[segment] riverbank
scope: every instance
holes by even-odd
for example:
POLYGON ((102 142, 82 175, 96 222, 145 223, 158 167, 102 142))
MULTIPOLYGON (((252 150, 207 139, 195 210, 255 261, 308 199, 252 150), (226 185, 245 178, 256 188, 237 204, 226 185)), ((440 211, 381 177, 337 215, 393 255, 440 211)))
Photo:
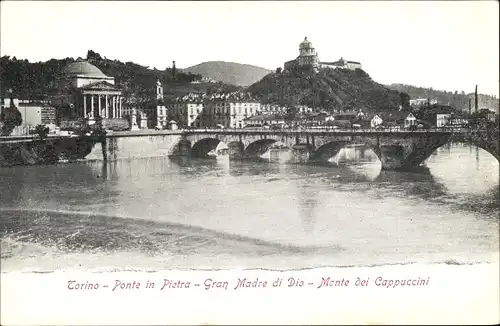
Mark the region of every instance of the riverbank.
POLYGON ((12 139, 0 142, 0 166, 30 165, 49 164, 53 164, 62 161, 74 161, 85 158, 92 150, 98 139, 91 137, 80 138, 66 137, 51 137, 43 140, 37 138, 29 139, 12 139))

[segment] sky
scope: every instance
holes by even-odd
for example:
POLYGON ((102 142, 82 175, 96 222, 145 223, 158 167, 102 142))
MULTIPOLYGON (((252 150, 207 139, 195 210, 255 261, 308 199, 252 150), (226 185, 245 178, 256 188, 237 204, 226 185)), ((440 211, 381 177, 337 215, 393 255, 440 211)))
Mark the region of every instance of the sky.
POLYGON ((53 58, 82 57, 91 49, 108 58, 135 62, 142 65, 162 69, 171 66, 173 59, 179 69, 207 61, 227 61, 254 65, 273 70, 298 56, 298 45, 306 36, 315 48, 321 61, 333 61, 341 58, 361 62, 365 71, 376 81, 383 84, 402 83, 442 90, 473 92, 476 84, 480 93, 499 96, 499 5, 497 1, 363 1, 298 1, 294 2, 236 1, 213 2, 205 1, 118 2, 106 1, 1 1, 0 53, 35 62, 53 58))

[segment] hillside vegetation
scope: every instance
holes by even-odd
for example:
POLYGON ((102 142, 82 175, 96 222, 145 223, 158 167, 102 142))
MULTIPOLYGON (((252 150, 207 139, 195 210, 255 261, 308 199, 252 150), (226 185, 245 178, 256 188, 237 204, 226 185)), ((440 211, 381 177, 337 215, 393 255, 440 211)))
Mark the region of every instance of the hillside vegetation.
POLYGON ((322 108, 328 111, 335 111, 355 109, 361 109, 367 112, 373 112, 397 110, 402 102, 402 95, 397 91, 391 90, 384 86, 373 81, 367 73, 360 69, 353 70, 335 69, 322 69, 316 73, 309 69, 301 69, 290 72, 278 72, 267 75, 260 81, 250 86, 247 90, 265 103, 289 106, 300 105, 305 105, 322 108))
MULTIPOLYGON (((459 110, 468 112, 469 106, 469 99, 471 99, 472 112, 474 109, 474 93, 468 93, 455 91, 453 92, 449 91, 435 90, 431 88, 426 88, 403 84, 392 84, 388 86, 391 89, 407 93, 412 99, 427 98, 438 101, 438 103, 449 105, 459 110)), ((499 99, 493 96, 482 94, 478 94, 478 103, 479 109, 484 108, 494 109, 498 114, 500 104, 499 99)))
POLYGON ((240 86, 248 86, 258 81, 271 72, 270 70, 251 65, 220 61, 211 61, 209 62, 204 62, 200 64, 183 69, 184 72, 197 74, 226 84, 230 84, 240 86))
MULTIPOLYGON (((204 92, 233 91, 239 87, 222 83, 208 83, 194 84, 190 82, 202 79, 201 75, 174 70, 170 68, 163 70, 152 69, 132 62, 123 62, 106 58, 89 49, 86 59, 101 70, 105 74, 115 78, 115 84, 122 88, 126 104, 134 105, 140 107, 150 104, 156 98, 155 85, 158 78, 164 85, 164 93, 166 97, 173 96, 181 96, 193 92, 204 92)), ((15 57, 3 56, 0 60, 0 95, 3 97, 7 96, 7 90, 12 89, 15 96, 25 99, 44 99, 49 95, 64 91, 58 88, 58 78, 62 76, 63 69, 70 63, 75 62, 76 58, 52 59, 46 62, 37 62, 33 63, 26 60, 19 60, 15 57)))

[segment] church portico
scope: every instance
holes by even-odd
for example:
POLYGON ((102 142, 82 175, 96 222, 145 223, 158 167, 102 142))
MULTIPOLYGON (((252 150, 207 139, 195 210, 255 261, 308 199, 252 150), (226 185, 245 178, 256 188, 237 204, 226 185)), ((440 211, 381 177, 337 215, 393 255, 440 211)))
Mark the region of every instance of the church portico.
POLYGON ((122 106, 123 102, 123 98, 120 91, 115 90, 82 89, 83 107, 83 116, 90 119, 94 119, 97 117, 108 119, 109 118, 123 118, 123 112, 122 106))
POLYGON ((79 59, 75 62, 70 64, 64 69, 62 81, 62 86, 70 90, 70 99, 69 108, 63 117, 69 120, 86 119, 89 124, 93 124, 97 118, 103 119, 103 125, 121 130, 129 128, 129 123, 124 111, 122 92, 120 88, 116 86, 114 78, 107 76, 95 66, 83 59, 79 59))

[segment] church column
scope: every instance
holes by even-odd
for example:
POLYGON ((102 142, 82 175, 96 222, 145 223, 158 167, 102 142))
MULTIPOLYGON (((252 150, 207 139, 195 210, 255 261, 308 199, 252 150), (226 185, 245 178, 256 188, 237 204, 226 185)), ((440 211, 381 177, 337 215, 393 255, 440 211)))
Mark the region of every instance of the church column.
POLYGON ((93 118, 94 118, 94 95, 92 94, 90 95, 91 101, 91 108, 90 117, 93 118))
POLYGON ((114 118, 118 118, 117 101, 117 96, 113 96, 113 114, 114 118))
POLYGON ((108 95, 105 95, 105 118, 108 118, 109 112, 109 102, 108 95))
POLYGON ((102 119, 103 115, 102 108, 102 104, 101 95, 97 95, 98 97, 98 103, 99 115, 102 119))
POLYGON ((84 93, 83 98, 83 108, 84 112, 82 113, 84 113, 83 117, 86 118, 87 116, 87 97, 84 93))
POLYGON ((119 100, 119 114, 121 118, 123 115, 123 113, 122 100, 123 99, 120 95, 119 100))

